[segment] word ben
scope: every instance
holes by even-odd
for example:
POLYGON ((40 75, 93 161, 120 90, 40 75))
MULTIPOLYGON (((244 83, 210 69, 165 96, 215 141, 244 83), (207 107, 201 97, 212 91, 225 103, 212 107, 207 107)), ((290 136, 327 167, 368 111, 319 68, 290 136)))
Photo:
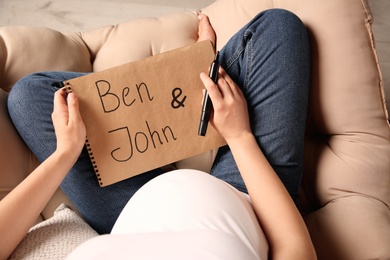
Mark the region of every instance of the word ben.
POLYGON ((129 107, 135 104, 138 98, 141 103, 145 102, 143 96, 146 95, 148 100, 151 101, 155 98, 151 96, 148 87, 145 83, 137 84, 135 86, 136 93, 132 94, 130 87, 125 86, 122 90, 121 95, 119 96, 111 91, 111 85, 108 81, 104 80, 100 80, 95 82, 96 87, 99 95, 103 110, 106 113, 114 112, 120 107, 121 103, 126 106, 129 107))

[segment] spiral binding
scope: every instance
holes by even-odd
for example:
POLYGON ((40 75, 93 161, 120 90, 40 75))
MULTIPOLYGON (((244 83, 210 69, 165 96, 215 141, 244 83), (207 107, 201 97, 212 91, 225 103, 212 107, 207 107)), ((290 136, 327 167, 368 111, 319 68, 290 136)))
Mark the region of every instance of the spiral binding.
MULTIPOLYGON (((88 138, 86 136, 86 140, 85 143, 91 162, 93 166, 94 171, 100 186, 103 186, 103 182, 100 174, 99 171, 94 155, 92 151, 91 145, 89 142, 88 138)), ((63 89, 67 91, 67 93, 72 93, 72 89, 70 84, 68 83, 70 82, 66 82, 66 87, 63 89)))
POLYGON ((101 178, 97 164, 95 160, 94 154, 93 154, 91 146, 89 142, 88 138, 86 138, 85 144, 92 164, 97 178, 100 186, 103 186, 102 178, 101 178))

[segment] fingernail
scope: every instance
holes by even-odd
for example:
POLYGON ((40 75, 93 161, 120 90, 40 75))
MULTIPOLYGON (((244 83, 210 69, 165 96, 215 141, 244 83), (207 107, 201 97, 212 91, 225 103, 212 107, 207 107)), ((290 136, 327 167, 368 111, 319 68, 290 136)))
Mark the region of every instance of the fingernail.
POLYGON ((74 100, 76 97, 74 93, 69 93, 67 96, 67 100, 74 100))

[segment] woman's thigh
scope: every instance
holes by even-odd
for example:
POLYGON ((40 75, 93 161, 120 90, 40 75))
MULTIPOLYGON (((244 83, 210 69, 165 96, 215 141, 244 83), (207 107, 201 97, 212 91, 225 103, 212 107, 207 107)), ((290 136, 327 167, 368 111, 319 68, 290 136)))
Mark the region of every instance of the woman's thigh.
MULTIPOLYGON (((286 187, 293 199, 297 201, 303 168, 303 147, 310 79, 310 55, 308 35, 304 26, 297 16, 285 10, 273 9, 261 13, 235 35, 220 52, 220 62, 222 66, 242 90, 247 101, 252 130, 262 151, 286 187)), ((224 147, 219 150, 211 174, 226 181, 241 191, 246 192, 246 188, 228 147, 224 147)))
MULTIPOLYGON (((43 72, 29 75, 25 77, 15 84, 10 93, 8 100, 8 108, 10 116, 16 128, 25 142, 40 161, 42 162, 54 152, 56 148, 56 138, 52 121, 51 116, 53 109, 53 100, 54 94, 58 89, 58 83, 66 80, 84 75, 83 73, 67 72, 43 72)), ((61 188, 80 212, 83 217, 94 229, 100 233, 109 233, 116 220, 123 208, 134 193, 146 182, 162 173, 162 169, 157 169, 106 187, 100 187, 91 163, 87 150, 84 148, 79 158, 61 184, 61 188)))

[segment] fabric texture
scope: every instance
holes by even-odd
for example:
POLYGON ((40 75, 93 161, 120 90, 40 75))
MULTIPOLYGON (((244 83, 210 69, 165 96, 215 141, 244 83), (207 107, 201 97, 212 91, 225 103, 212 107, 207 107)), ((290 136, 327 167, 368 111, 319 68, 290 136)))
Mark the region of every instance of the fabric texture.
POLYGON ((30 229, 30 230, 12 254, 9 260, 19 260, 23 259, 34 260, 62 260, 75 248, 82 243, 98 235, 96 231, 95 231, 72 210, 68 208, 65 204, 61 204, 54 212, 54 216, 38 224, 30 229))
POLYGON ((238 238, 225 233, 213 230, 203 230, 199 231, 159 232, 154 233, 132 234, 110 235, 102 235, 88 241, 75 249, 65 260, 105 260, 109 259, 122 260, 134 259, 139 260, 174 260, 178 259, 195 260, 235 260, 239 259, 252 260, 264 260, 268 258, 259 258, 252 253, 238 238))
MULTIPOLYGON (((292 11, 303 21, 309 33, 311 53, 311 85, 309 101, 307 130, 305 140, 305 159, 301 201, 304 205, 305 219, 320 259, 390 259, 390 253, 390 131, 385 103, 383 82, 372 29, 373 17, 367 0, 305 0, 299 1, 219 0, 199 11, 208 15, 217 34, 217 50, 221 49, 234 34, 260 12, 270 8, 282 8, 292 11)), ((25 177, 37 163, 31 152, 19 138, 7 115, 5 105, 7 93, 20 78, 34 72, 50 70, 64 70, 85 72, 98 71, 195 42, 197 38, 198 11, 191 11, 154 18, 144 18, 82 32, 63 33, 45 28, 34 28, 27 26, 0 28, 0 91, 2 109, 0 120, 0 190, 3 197, 25 177)), ((211 167, 216 151, 175 163, 178 168, 187 167, 208 171, 211 167)))
POLYGON ((127 204, 118 219, 110 235, 104 235, 89 241, 81 245, 70 255, 70 259, 212 259, 268 259, 268 244, 250 203, 249 196, 240 192, 232 186, 204 172, 193 170, 176 170, 159 176, 150 181, 137 191, 127 204))

